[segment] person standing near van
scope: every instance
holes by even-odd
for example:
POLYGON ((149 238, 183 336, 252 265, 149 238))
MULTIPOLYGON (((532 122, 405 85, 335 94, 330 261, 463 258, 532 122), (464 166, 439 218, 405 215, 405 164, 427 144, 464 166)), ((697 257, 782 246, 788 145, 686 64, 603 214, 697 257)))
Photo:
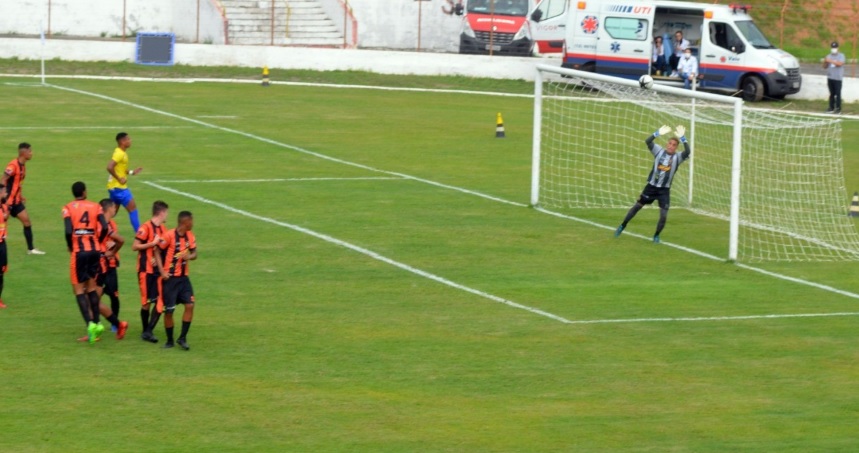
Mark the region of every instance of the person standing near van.
POLYGON ((668 63, 666 59, 662 36, 655 36, 653 41, 652 68, 652 73, 658 76, 663 75, 668 75, 669 71, 668 63))
POLYGON ((830 54, 824 58, 823 66, 827 71, 827 80, 829 92, 829 106, 826 113, 830 113, 841 114, 841 92, 843 80, 844 68, 844 64, 846 60, 845 55, 839 51, 839 46, 838 42, 833 41, 830 46, 830 54))
POLYGON ((691 49, 686 49, 683 56, 679 62, 677 68, 679 75, 684 81, 684 88, 690 89, 695 81, 698 73, 698 62, 696 57, 692 55, 691 49))
MULTIPOLYGON (((687 48, 690 46, 690 42, 686 39, 684 39, 682 31, 679 30, 674 33, 674 39, 672 42, 672 46, 673 52, 669 60, 669 64, 672 70, 676 68, 682 57, 687 48)), ((675 72, 672 76, 676 77, 677 75, 675 72)))

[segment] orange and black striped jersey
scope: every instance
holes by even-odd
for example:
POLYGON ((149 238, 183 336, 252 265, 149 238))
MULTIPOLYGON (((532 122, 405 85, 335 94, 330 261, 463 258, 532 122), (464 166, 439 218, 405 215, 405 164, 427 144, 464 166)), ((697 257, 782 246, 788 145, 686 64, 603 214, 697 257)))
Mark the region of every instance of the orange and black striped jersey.
MULTIPOLYGON (((142 225, 135 236, 135 240, 142 244, 152 243, 156 237, 160 238, 159 242, 163 242, 166 232, 166 228, 162 225, 156 225, 150 220, 142 225)), ((157 274, 155 262, 154 254, 158 247, 154 247, 138 251, 138 273, 157 274)))
POLYGON ((26 174, 26 170, 25 165, 20 163, 18 159, 14 159, 6 166, 5 173, 8 178, 6 183, 7 193, 7 199, 6 204, 11 205, 21 204, 22 200, 22 187, 26 174))
POLYGON ((5 204, 0 206, 0 243, 4 242, 6 238, 7 234, 7 222, 9 214, 9 207, 5 204))
POLYGON ((187 256, 196 251, 196 241, 193 232, 187 231, 181 236, 176 229, 167 231, 164 242, 159 246, 165 251, 163 265, 165 271, 172 277, 188 276, 188 263, 187 256))
MULTIPOLYGON (((109 237, 114 234, 118 231, 117 225, 113 219, 112 219, 107 222, 108 225, 107 232, 105 235, 101 245, 102 246, 101 250, 105 252, 109 251, 108 250, 107 244, 113 240, 109 237)), ((118 252, 111 257, 102 256, 102 259, 106 265, 105 267, 115 268, 118 267, 119 259, 118 252)))
POLYGON ((97 203, 86 200, 76 200, 67 204, 62 211, 66 227, 66 237, 70 250, 74 253, 85 251, 101 251, 101 243, 107 232, 107 223, 104 217, 102 207, 97 203))

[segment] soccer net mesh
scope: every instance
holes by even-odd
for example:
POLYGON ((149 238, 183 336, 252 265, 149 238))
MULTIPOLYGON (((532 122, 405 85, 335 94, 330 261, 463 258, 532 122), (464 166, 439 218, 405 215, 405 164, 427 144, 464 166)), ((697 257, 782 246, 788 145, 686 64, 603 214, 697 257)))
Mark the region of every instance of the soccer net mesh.
MULTIPOLYGON (((672 184, 672 208, 683 208, 728 222, 731 207, 732 155, 735 112, 733 104, 685 97, 676 90, 643 89, 628 80, 599 81, 558 68, 552 72, 541 71, 539 103, 535 98, 535 120, 539 126, 539 171, 535 173, 537 193, 531 197, 542 209, 587 208, 630 208, 644 186, 653 158, 643 141, 662 124, 686 126, 692 149, 692 159, 679 170, 672 184)), ((745 108, 742 112, 739 221, 736 259, 747 262, 772 261, 859 260, 859 235, 848 213, 847 192, 844 179, 840 120, 745 108)), ((667 136, 656 139, 664 146, 667 136)))

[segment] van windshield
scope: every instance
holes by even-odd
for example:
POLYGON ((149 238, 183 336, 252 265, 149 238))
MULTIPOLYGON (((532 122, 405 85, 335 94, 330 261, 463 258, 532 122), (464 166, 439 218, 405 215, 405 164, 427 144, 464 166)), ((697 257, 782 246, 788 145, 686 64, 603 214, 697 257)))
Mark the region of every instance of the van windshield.
POLYGON ((493 13, 497 15, 524 16, 528 13, 528 0, 468 0, 467 5, 467 9, 468 13, 487 14, 493 13))
POLYGON ((741 33, 752 46, 758 49, 775 49, 776 47, 771 44, 756 25, 751 21, 737 21, 735 24, 740 33, 741 33))

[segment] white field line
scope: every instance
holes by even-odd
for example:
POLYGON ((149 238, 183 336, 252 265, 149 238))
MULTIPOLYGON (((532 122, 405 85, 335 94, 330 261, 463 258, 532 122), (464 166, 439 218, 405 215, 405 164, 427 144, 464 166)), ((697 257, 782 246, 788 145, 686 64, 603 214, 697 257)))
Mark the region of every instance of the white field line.
POLYGON ((130 130, 149 130, 172 129, 189 129, 195 126, 132 126, 126 125, 124 126, 19 126, 0 126, 0 130, 114 130, 119 131, 127 129, 130 130))
POLYGON ((405 178, 397 177, 354 177, 350 178, 340 177, 315 177, 313 178, 284 178, 262 179, 220 179, 198 180, 156 180, 155 183, 257 183, 280 182, 295 182, 318 181, 344 181, 367 180, 405 180, 405 178))
POLYGON ((440 276, 421 270, 379 254, 373 251, 303 227, 262 216, 193 194, 181 191, 151 182, 143 183, 164 191, 189 198, 207 204, 253 219, 269 223, 299 232, 338 246, 346 248, 414 274, 463 291, 500 303, 568 324, 574 322, 565 318, 531 307, 520 304, 452 281, 440 276))
MULTIPOLYGON (((528 205, 449 185, 404 174, 382 170, 318 153, 245 132, 222 127, 126 101, 99 94, 71 88, 52 85, 48 85, 54 88, 93 97, 196 124, 225 132, 231 133, 317 157, 321 159, 340 163, 346 165, 365 169, 369 171, 384 173, 475 196, 510 205, 521 207, 527 207, 528 205)), ((859 299, 859 294, 849 292, 835 288, 746 265, 737 264, 739 267, 769 276, 791 282, 820 289, 853 298, 859 299)), ((573 220, 613 231, 614 227, 604 225, 586 220, 542 210, 534 209, 537 211, 573 220)), ((703 257, 720 261, 724 260, 709 254, 674 244, 663 242, 663 245, 671 246, 703 257)), ((716 317, 712 320, 741 319, 757 319, 746 317, 716 317)), ((541 311, 554 319, 564 319, 566 323, 583 322, 587 321, 572 321, 541 311)), ((796 317, 800 315, 768 315, 760 317, 768 319, 775 317, 796 317)), ((517 306, 536 313, 532 308, 510 302, 511 306, 517 306)), ((492 300, 505 301, 507 300, 487 294, 492 300)), ((651 318, 656 320, 673 319, 687 319, 685 318, 651 318)), ((616 320, 614 322, 634 322, 635 320, 628 321, 616 320)), ((301 227, 296 227, 297 231, 302 231, 301 227)), ((471 290, 463 286, 462 290, 471 290)), ((634 235, 645 239, 650 240, 642 236, 634 235)), ((602 320, 606 322, 611 320, 602 320)))

